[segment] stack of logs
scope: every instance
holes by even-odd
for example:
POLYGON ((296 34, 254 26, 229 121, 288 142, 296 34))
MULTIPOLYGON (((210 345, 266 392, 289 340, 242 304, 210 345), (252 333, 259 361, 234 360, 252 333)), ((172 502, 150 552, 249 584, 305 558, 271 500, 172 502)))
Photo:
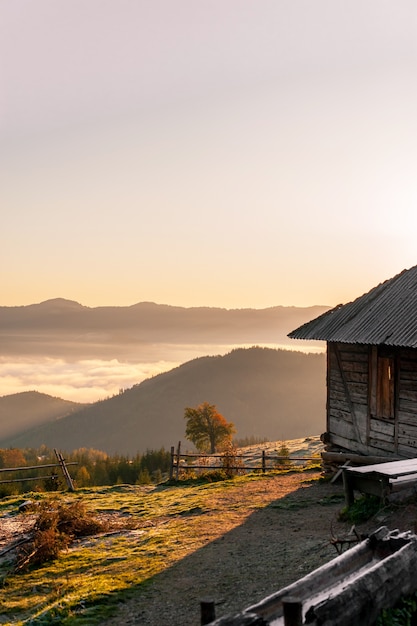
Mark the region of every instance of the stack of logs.
POLYGON ((334 476, 338 474, 343 465, 361 466, 394 461, 400 459, 396 457, 378 456, 368 456, 348 452, 330 451, 323 451, 321 454, 323 462, 323 470, 326 476, 334 476))

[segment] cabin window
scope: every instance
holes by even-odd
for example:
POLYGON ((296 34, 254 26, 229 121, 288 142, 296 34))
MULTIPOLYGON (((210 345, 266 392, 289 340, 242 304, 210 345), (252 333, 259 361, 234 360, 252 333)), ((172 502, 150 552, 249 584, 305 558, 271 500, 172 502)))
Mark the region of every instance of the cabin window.
POLYGON ((393 355, 382 347, 372 347, 371 369, 371 385, 372 385, 370 398, 371 410, 371 415, 378 418, 389 419, 394 419, 395 401, 395 361, 393 355))

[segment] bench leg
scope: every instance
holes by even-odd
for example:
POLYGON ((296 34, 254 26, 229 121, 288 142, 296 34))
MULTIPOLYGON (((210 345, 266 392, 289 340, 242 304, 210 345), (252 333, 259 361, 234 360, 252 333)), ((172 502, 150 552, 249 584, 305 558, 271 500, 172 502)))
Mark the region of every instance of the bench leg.
POLYGON ((354 501, 354 492, 351 480, 350 479, 348 472, 344 471, 343 472, 343 483, 344 487, 345 497, 346 506, 349 507, 353 505, 354 501))

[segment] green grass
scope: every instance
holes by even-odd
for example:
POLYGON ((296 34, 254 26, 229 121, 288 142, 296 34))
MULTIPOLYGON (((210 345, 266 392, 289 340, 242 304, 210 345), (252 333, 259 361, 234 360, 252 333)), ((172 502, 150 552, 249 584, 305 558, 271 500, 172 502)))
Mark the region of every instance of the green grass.
MULTIPOLYGON (((277 471, 264 474, 253 473, 218 482, 190 481, 186 484, 151 486, 122 485, 80 489, 73 493, 64 492, 53 495, 68 504, 81 500, 89 511, 103 514, 115 512, 123 516, 125 531, 115 530, 76 540, 54 560, 26 571, 14 572, 12 563, 0 564, 0 624, 37 626, 53 624, 94 626, 110 618, 120 604, 152 583, 152 579, 182 558, 205 545, 211 532, 211 539, 223 533, 225 523, 235 524, 236 515, 248 515, 261 505, 235 496, 251 481, 261 481, 277 474, 277 471), (234 490, 234 496, 224 507, 224 500, 218 500, 228 494, 230 490, 234 490), (211 531, 206 531, 206 524, 211 524, 211 531)), ((11 496, 0 500, 0 515, 25 515, 18 511, 18 506, 26 500, 42 501, 50 498, 52 494, 32 493, 21 496, 11 496)), ((310 481, 313 477, 306 471, 304 483, 310 481)))
POLYGON ((381 499, 375 496, 369 495, 364 495, 359 498, 357 498, 351 506, 343 508, 340 514, 340 520, 347 521, 356 524, 366 521, 375 515, 382 507, 381 499))
MULTIPOLYGON (((127 527, 126 532, 109 532, 77 540, 56 559, 35 568, 16 573, 11 563, 4 563, 0 568, 0 624, 39 626, 53 624, 71 625, 76 624, 100 624, 117 609, 117 604, 152 582, 152 578, 203 544, 201 524, 206 515, 210 515, 214 524, 219 523, 216 513, 216 496, 255 480, 261 480, 269 474, 251 474, 220 482, 154 487, 123 485, 110 487, 81 489, 73 493, 53 494, 69 504, 80 499, 91 512, 102 513, 114 511, 122 513, 127 527)), ((49 498, 50 494, 32 493, 22 496, 10 496, 0 501, 0 515, 25 515, 17 511, 19 504, 28 499, 39 501, 49 498)), ((236 497, 230 507, 222 511, 222 519, 233 516, 239 509, 248 508, 248 504, 242 504, 236 497)))

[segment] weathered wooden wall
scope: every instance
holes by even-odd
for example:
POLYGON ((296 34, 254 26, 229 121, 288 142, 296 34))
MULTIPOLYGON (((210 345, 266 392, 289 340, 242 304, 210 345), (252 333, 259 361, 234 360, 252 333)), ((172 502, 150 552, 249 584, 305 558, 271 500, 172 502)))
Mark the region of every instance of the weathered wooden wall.
POLYGON ((368 452, 368 430, 367 426, 368 418, 368 380, 369 376, 368 353, 368 346, 328 343, 327 401, 327 427, 331 443, 345 449, 364 454, 368 452))
POLYGON ((398 361, 399 363, 399 380, 397 397, 398 399, 398 423, 397 430, 398 452, 401 456, 412 457, 417 456, 417 350, 413 349, 403 350, 399 353, 398 361))
POLYGON ((417 457, 417 350, 400 348, 395 349, 396 377, 395 419, 383 419, 370 415, 370 405, 374 403, 370 393, 374 386, 370 378, 375 375, 375 369, 372 365, 373 351, 372 346, 337 343, 329 343, 327 347, 327 428, 331 445, 354 452, 392 457, 417 457))
POLYGON ((391 419, 382 419, 370 415, 371 391, 373 387, 371 378, 375 370, 371 367, 372 347, 364 345, 333 343, 328 343, 327 401, 327 430, 330 436, 330 443, 337 447, 361 454, 381 455, 391 457, 417 457, 417 349, 395 349, 396 374, 395 417, 391 419))

